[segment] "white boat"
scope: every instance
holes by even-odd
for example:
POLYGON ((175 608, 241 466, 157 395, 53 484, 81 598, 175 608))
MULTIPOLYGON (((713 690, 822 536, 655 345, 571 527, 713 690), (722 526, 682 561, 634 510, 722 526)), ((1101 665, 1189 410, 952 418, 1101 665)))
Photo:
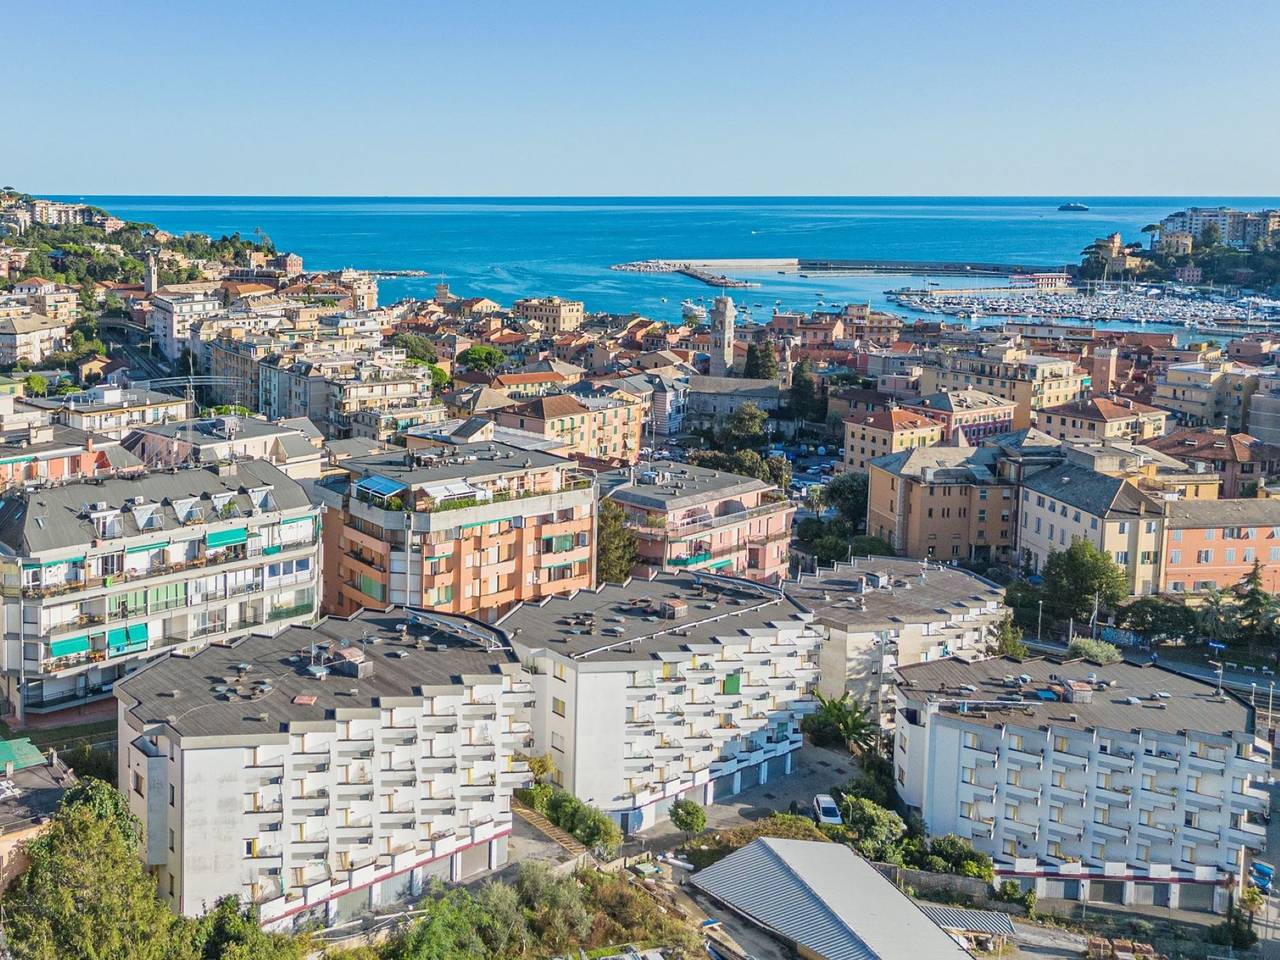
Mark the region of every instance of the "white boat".
POLYGON ((691 319, 701 321, 707 319, 707 312, 706 308, 690 299, 687 299, 681 302, 682 315, 686 319, 691 319))

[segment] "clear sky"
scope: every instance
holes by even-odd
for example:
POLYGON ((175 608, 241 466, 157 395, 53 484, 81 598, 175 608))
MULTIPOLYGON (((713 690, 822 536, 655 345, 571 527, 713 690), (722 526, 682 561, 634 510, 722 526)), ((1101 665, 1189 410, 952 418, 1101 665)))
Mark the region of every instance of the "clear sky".
POLYGON ((417 195, 1268 195, 1280 192, 1280 81, 1273 44, 1280 33, 1280 4, 1269 0, 1124 2, 1089 0, 905 0, 826 2, 732 0, 380 2, 125 2, 26 3, 6 17, 13 34, 0 59, 0 85, 9 108, 0 130, 0 181, 37 193, 417 195))

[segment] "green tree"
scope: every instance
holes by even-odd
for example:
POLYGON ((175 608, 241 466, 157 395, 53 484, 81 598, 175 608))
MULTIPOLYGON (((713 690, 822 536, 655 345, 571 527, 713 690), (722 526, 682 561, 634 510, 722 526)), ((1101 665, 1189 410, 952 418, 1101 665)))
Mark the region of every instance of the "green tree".
POLYGON ((849 542, 852 556, 856 557, 863 556, 880 556, 893 557, 897 555, 891 544, 879 537, 866 535, 853 536, 849 542))
POLYGON ((26 395, 34 397, 43 396, 47 394, 49 384, 47 378, 39 374, 30 374, 24 380, 24 391, 26 395))
POLYGON ((183 946, 186 939, 183 923, 157 897, 154 879, 145 873, 133 837, 126 834, 114 817, 98 815, 97 801, 63 803, 44 832, 26 844, 29 864, 3 895, 5 926, 14 960, 67 960, 72 957, 99 960, 175 960, 192 956, 183 946))
POLYGON ((681 799, 673 803, 669 812, 672 825, 683 832, 687 840, 695 835, 700 834, 706 829, 707 819, 705 809, 690 799, 681 799))
POLYGON ((1206 249, 1210 250, 1219 245, 1221 238, 1220 230, 1216 224, 1211 223, 1205 225, 1197 239, 1200 247, 1206 249))
POLYGON ((1103 664, 1109 664, 1119 662, 1122 658, 1120 651, 1116 646, 1103 641, 1082 637, 1078 637, 1071 640, 1067 649, 1068 657, 1086 659, 1103 664))
POLYGON ((838 698, 828 698, 819 693, 815 693, 819 703, 819 709, 803 719, 801 725, 804 732, 809 734, 814 743, 821 745, 841 744, 854 751, 864 753, 872 751, 879 739, 878 725, 862 706, 851 699, 851 693, 847 691, 838 698))
POLYGON ((1194 612, 1183 603, 1170 601, 1157 597, 1142 597, 1125 606, 1118 617, 1120 625, 1141 635, 1154 643, 1184 642, 1194 637, 1196 630, 1196 617, 1194 612))
POLYGON ((604 500, 599 504, 597 522, 597 580, 602 583, 622 583, 629 577, 638 557, 635 534, 627 527, 625 513, 618 504, 610 500, 604 500))
POLYGON ((481 935, 485 920, 485 913, 470 893, 462 889, 445 890, 438 882, 418 905, 423 914, 391 944, 388 955, 399 960, 487 960, 491 955, 481 935))
POLYGON ((1084 621, 1091 616, 1096 595, 1100 609, 1116 607, 1129 593, 1127 576, 1108 554, 1099 550, 1086 540, 1077 538, 1065 551, 1056 551, 1050 554, 1043 567, 1045 613, 1060 620, 1084 621))
POLYGON ((431 377, 431 387, 433 395, 437 396, 447 390, 451 382, 451 378, 447 372, 440 367, 433 364, 429 364, 429 368, 431 377))
POLYGON ((734 452, 758 447, 763 443, 768 415, 754 403, 746 402, 734 409, 725 420, 725 427, 720 436, 721 445, 726 451, 734 452))
POLYGON ((868 506, 869 478, 865 473, 845 472, 835 477, 826 485, 822 497, 824 503, 835 509, 854 531, 862 529, 866 520, 868 506))
POLYGON ((1027 645, 1022 641, 1023 633, 1022 629, 1015 624, 1012 615, 1008 615, 999 624, 995 638, 994 647, 996 656, 1004 656, 1022 659, 1028 656, 1029 651, 1027 645))
POLYGON ((556 765, 551 753, 546 753, 539 755, 523 756, 517 755, 517 759, 522 759, 527 762, 535 783, 545 783, 555 774, 556 765))
POLYGON ((816 382, 807 359, 802 359, 793 369, 789 400, 791 415, 797 419, 807 421, 822 421, 826 415, 819 397, 816 382))
POLYGON ((1265 587, 1261 564, 1256 558, 1250 572, 1241 579, 1236 589, 1239 598, 1237 609, 1240 625, 1255 643, 1268 644, 1274 639, 1273 628, 1275 622, 1277 605, 1275 598, 1265 587))
POLYGON ((212 910, 196 921, 191 937, 197 956, 204 960, 299 960, 305 960, 311 952, 308 938, 268 933, 261 928, 255 908, 242 909, 237 895, 229 895, 219 899, 212 910))
POLYGON ((892 862, 898 858, 898 848, 906 831, 906 824, 898 814, 863 797, 846 796, 841 805, 841 813, 850 838, 850 845, 861 855, 870 860, 881 862, 892 862))
POLYGON ((774 380, 778 378, 779 371, 777 358, 771 343, 749 343, 746 360, 743 374, 745 378, 774 380))
POLYGON ((1238 621, 1235 614, 1235 603, 1229 595, 1218 589, 1209 589, 1204 595, 1201 603, 1196 612, 1196 625, 1200 636, 1212 642, 1229 643, 1236 639, 1238 628, 1238 621))
POLYGON ((475 372, 492 373, 505 363, 505 356, 497 348, 482 344, 477 344, 468 348, 458 355, 457 360, 465 369, 475 372))
POLYGON ((519 890, 514 886, 489 880, 485 882, 476 893, 476 901, 483 914, 481 937, 494 957, 520 956, 529 949, 533 940, 519 890))
POLYGON ((427 337, 403 331, 398 331, 391 336, 390 341, 392 345, 405 350, 408 358, 434 364, 438 358, 434 345, 427 337))

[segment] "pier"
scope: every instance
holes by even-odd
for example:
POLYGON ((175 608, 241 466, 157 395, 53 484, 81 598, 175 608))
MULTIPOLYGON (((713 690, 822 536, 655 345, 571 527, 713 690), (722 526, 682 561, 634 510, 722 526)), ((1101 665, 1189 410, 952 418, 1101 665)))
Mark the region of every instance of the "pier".
POLYGON ((813 274, 885 274, 1008 277, 1027 274, 1061 273, 1075 275, 1075 265, 1009 264, 982 262, 846 259, 772 258, 741 258, 737 259, 682 260, 654 259, 613 265, 611 269, 627 272, 658 273, 678 273, 717 287, 747 287, 757 285, 725 276, 727 271, 752 273, 773 272, 784 274, 796 273, 802 276, 813 274))

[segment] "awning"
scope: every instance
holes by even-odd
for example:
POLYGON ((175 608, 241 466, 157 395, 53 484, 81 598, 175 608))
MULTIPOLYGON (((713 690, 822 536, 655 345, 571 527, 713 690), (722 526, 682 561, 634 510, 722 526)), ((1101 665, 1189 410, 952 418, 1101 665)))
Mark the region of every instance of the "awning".
POLYGON ((460 498, 479 495, 480 491, 464 481, 450 481, 434 484, 424 487, 422 493, 435 500, 441 500, 451 498, 460 498))
POLYGON ((125 553, 130 554, 153 551, 167 548, 169 541, 150 544, 128 547, 125 553))
POLYGON ((127 642, 126 631, 123 627, 107 631, 107 645, 109 649, 113 649, 125 646, 127 642))
POLYGON ((23 564, 24 568, 29 569, 34 569, 42 567, 47 567, 84 561, 85 557, 82 555, 80 556, 44 561, 40 563, 33 563, 23 564))
POLYGON ((724 559, 708 565, 707 569, 711 570, 720 569, 732 565, 734 559, 730 558, 724 559))
POLYGON ((282 526, 296 523, 309 522, 314 518, 310 515, 305 516, 285 518, 281 520, 279 525, 282 526))
POLYGON ((135 624, 127 626, 127 639, 129 643, 139 642, 144 643, 148 641, 149 637, 148 625, 145 622, 140 624, 135 624))
POLYGON ((267 546, 263 548, 262 553, 268 556, 280 553, 283 545, 277 544, 275 545, 267 546))
POLYGON ((206 544, 208 548, 216 548, 246 543, 247 537, 247 530, 244 526, 227 530, 211 532, 207 535, 206 544))
POLYGON ((356 483, 356 488, 381 497, 389 497, 397 494, 407 489, 405 484, 372 473, 356 483))
POLYGON ((55 658, 69 656, 89 651, 90 643, 88 636, 77 637, 50 642, 50 655, 55 658))

